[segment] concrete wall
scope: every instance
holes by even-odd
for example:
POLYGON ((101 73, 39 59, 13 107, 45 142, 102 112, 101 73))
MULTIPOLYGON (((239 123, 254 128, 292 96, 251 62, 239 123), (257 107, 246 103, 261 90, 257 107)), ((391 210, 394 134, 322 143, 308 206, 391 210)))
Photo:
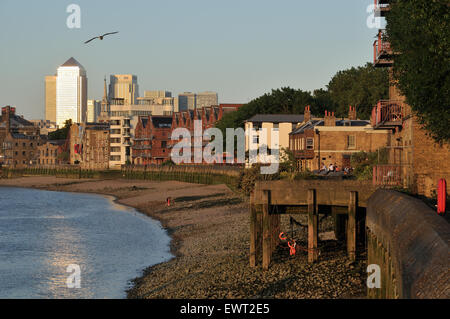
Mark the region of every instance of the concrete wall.
POLYGON ((373 264, 379 265, 381 269, 381 288, 368 289, 369 298, 450 298, 450 269, 448 244, 450 239, 450 227, 447 221, 421 201, 408 195, 393 191, 379 189, 369 198, 367 207, 368 255, 368 265, 373 264))

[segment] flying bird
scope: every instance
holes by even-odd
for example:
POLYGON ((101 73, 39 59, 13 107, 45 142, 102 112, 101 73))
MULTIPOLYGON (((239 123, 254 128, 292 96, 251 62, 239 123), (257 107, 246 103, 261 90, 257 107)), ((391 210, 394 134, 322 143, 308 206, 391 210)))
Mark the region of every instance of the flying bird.
POLYGON ((107 33, 100 36, 95 37, 85 42, 85 44, 90 43, 88 42, 94 41, 92 40, 99 38, 97 39, 103 40, 103 39, 105 36, 119 33, 120 32, 109 32, 111 33, 107 33))

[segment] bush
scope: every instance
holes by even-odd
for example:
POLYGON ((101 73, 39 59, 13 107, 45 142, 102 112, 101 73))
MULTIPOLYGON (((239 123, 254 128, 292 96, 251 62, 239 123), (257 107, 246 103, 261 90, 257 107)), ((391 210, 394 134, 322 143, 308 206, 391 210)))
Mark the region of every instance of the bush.
POLYGON ((373 152, 365 152, 363 151, 353 154, 351 158, 351 164, 353 168, 353 175, 359 180, 371 180, 373 176, 373 166, 380 164, 386 164, 388 160, 388 154, 387 149, 383 148, 377 151, 373 152))
POLYGON ((256 181, 269 180, 280 180, 280 173, 278 172, 275 174, 261 174, 261 164, 256 164, 250 168, 242 171, 238 179, 237 185, 237 189, 246 195, 249 196, 254 189, 256 181))

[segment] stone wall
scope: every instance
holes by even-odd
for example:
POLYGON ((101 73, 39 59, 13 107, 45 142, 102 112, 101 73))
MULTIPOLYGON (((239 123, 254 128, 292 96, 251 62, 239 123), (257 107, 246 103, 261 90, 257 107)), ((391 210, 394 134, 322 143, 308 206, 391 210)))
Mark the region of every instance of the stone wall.
POLYGON ((447 221, 420 200, 398 192, 379 189, 368 199, 367 212, 368 265, 375 264, 381 267, 381 288, 368 289, 368 296, 374 298, 450 298, 450 269, 448 245, 450 238, 450 227, 447 221))

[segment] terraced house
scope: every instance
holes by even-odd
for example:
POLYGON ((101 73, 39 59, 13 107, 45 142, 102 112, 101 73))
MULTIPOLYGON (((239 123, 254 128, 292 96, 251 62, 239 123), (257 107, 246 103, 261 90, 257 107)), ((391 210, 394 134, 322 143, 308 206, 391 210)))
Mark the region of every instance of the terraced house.
MULTIPOLYGON (((179 112, 174 113, 172 117, 172 131, 178 128, 185 128, 191 133, 191 163, 194 163, 194 154, 196 147, 194 140, 195 121, 201 121, 201 128, 203 132, 209 128, 214 127, 217 122, 220 121, 225 114, 236 111, 243 104, 221 104, 217 106, 205 107, 200 109, 196 109, 179 112)), ((171 148, 180 141, 180 139, 171 140, 169 148, 171 148)), ((209 142, 203 140, 200 147, 203 153, 204 148, 209 142)))
POLYGON ((369 121, 357 119, 356 108, 350 106, 348 118, 336 118, 334 112, 325 112, 324 118, 312 117, 309 106, 307 106, 304 113, 305 119, 304 123, 292 131, 289 135, 289 149, 293 152, 296 162, 298 170, 302 171, 309 170, 311 171, 320 169, 324 165, 336 164, 339 168, 350 167, 350 159, 352 154, 362 151, 372 152, 387 146, 389 141, 389 130, 377 130, 371 125, 369 121))
POLYGON ((170 151, 169 146, 172 123, 172 116, 140 116, 135 131, 132 148, 132 152, 133 164, 140 165, 161 164, 170 159, 170 151))

